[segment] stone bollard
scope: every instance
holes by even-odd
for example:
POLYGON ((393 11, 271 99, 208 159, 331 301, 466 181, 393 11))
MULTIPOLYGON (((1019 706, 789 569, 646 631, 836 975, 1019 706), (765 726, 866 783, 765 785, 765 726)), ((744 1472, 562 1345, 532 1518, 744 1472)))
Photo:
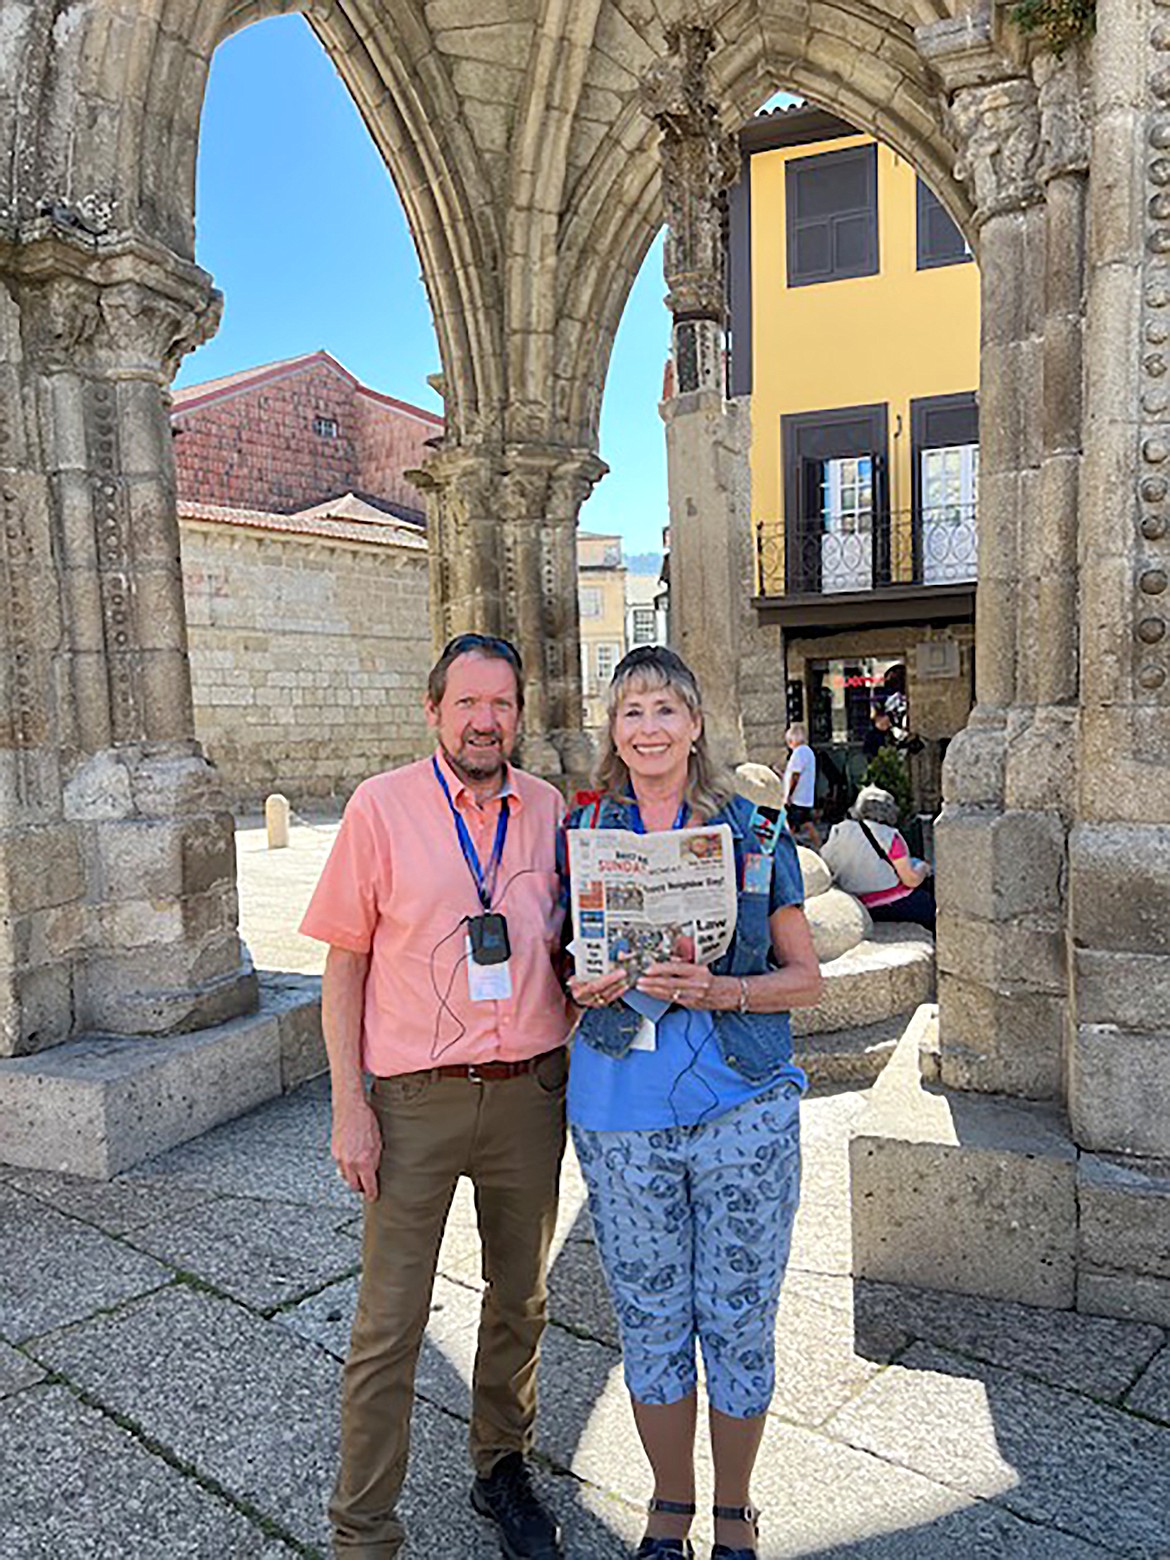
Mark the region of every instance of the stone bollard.
POLYGON ((288 847, 290 842, 289 833, 290 805, 286 797, 279 793, 273 793, 267 797, 265 804, 265 815, 268 850, 288 847))

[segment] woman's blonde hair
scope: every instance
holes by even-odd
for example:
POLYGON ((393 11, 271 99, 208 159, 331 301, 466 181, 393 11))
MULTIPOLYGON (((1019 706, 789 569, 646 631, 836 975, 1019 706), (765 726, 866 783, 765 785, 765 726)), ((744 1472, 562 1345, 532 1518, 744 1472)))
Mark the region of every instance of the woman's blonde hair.
MULTIPOLYGON (((619 706, 628 693, 668 688, 680 698, 692 714, 702 716, 701 692, 693 672, 675 652, 660 646, 641 646, 630 652, 616 667, 607 695, 607 723, 602 738, 596 778, 598 786, 611 796, 628 800, 633 794, 630 773, 613 742, 613 722, 619 706)), ((701 729, 690 751, 684 799, 695 817, 704 821, 718 812, 736 792, 733 777, 712 758, 707 743, 705 729, 701 729)))

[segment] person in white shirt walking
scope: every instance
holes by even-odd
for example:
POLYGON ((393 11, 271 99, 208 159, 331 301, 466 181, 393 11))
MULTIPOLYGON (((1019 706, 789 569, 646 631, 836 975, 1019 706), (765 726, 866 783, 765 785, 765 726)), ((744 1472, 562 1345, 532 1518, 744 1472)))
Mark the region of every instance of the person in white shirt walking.
POLYGON ((815 801, 816 761, 813 750, 808 744, 807 730, 803 724, 794 723, 786 731, 785 740, 790 753, 784 778, 784 801, 789 829, 795 838, 801 838, 815 849, 820 849, 821 841, 813 820, 813 810, 815 801))

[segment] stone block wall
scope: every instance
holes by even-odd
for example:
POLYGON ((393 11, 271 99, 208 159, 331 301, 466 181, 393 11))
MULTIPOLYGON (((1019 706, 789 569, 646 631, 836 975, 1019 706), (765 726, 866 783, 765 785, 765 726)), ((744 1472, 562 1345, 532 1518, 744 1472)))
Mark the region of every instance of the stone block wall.
POLYGON ((175 392, 172 423, 179 496, 193 502, 291 513, 348 491, 372 494, 416 511, 420 517, 426 508, 421 494, 403 476, 404 470, 419 466, 429 452, 424 442, 442 432, 441 418, 367 389, 322 352, 279 371, 258 370, 225 388, 197 386, 175 392), (335 425, 336 437, 314 431, 319 417, 335 425))
POLYGON ((255 809, 269 792, 279 789, 296 805, 346 798, 365 776, 412 759, 430 749, 421 703, 431 650, 428 610, 428 561, 425 543, 362 543, 311 534, 274 533, 186 517, 181 522, 181 543, 197 736, 219 771, 230 802, 238 810, 255 809))

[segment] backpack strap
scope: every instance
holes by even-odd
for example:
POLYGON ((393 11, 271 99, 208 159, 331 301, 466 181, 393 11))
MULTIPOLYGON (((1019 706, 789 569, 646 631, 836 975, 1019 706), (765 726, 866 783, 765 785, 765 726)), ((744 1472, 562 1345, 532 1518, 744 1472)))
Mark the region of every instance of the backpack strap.
POLYGON ((858 817, 857 821, 868 842, 877 855, 897 874, 897 869, 887 852, 864 820, 858 817))

